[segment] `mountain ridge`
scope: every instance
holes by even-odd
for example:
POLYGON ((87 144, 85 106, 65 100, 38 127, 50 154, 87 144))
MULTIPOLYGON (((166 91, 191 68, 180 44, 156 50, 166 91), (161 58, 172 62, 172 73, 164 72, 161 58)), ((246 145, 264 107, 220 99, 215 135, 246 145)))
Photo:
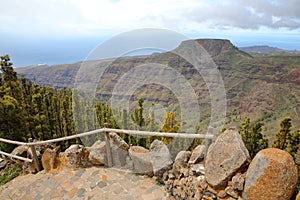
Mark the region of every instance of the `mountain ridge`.
MULTIPOLYGON (((300 56, 295 55, 291 56, 282 56, 254 57, 234 46, 229 40, 215 39, 198 39, 194 40, 203 47, 211 56, 219 70, 225 85, 227 100, 227 107, 226 126, 238 126, 245 117, 249 116, 252 121, 261 120, 265 125, 264 131, 270 138, 277 131, 280 119, 286 116, 292 117, 294 128, 299 128, 300 120, 296 116, 295 110, 300 114, 300 75, 300 56)), ((105 100, 109 100, 113 89, 123 75, 136 66, 146 63, 158 63, 169 66, 176 70, 186 78, 194 89, 198 98, 199 104, 201 106, 202 116, 199 126, 204 127, 209 123, 209 118, 211 109, 209 92, 203 78, 192 65, 172 52, 167 52, 144 56, 127 57, 115 59, 105 71, 99 83, 96 94, 99 99, 105 100)), ((78 70, 82 62, 77 63, 56 65, 50 67, 20 68, 15 69, 17 72, 40 84, 59 88, 66 87, 72 88, 78 70)), ((131 98, 132 101, 142 97, 150 103, 161 103, 166 107, 178 103, 173 93, 169 90, 160 85, 151 84, 140 88, 135 92, 131 98)), ((102 61, 89 61, 96 65, 100 65, 102 61)), ((197 131, 204 133, 206 128, 201 128, 197 131)), ((186 45, 185 41, 178 46, 186 45)))

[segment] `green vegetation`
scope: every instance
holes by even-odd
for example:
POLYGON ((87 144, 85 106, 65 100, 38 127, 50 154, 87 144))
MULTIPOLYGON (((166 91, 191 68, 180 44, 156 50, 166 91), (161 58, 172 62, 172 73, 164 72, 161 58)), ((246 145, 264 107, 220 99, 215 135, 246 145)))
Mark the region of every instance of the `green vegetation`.
MULTIPOLYGON (((162 126, 161 131, 162 132, 177 133, 180 127, 180 121, 176 118, 176 114, 173 112, 167 112, 165 116, 165 119, 162 126)), ((172 140, 172 138, 164 137, 161 138, 164 143, 167 144, 172 140)))
MULTIPOLYGON (((281 149, 286 151, 291 154, 296 164, 298 171, 298 188, 300 188, 300 130, 292 131, 292 125, 291 118, 287 117, 281 120, 279 131, 275 134, 275 138, 272 144, 272 147, 281 149)), ((251 126, 249 117, 247 117, 242 124, 239 132, 252 159, 261 149, 268 148, 268 140, 262 136, 262 128, 263 124, 261 122, 257 122, 251 126)))
MULTIPOLYGON (((0 57, 0 71, 2 72, 0 75, 0 137, 20 141, 28 141, 29 138, 44 140, 76 134, 73 120, 72 101, 72 91, 68 89, 63 88, 59 90, 52 88, 38 85, 28 80, 24 77, 19 80, 17 74, 11 64, 9 56, 5 55, 0 57)), ((9 152, 15 147, 12 145, 1 143, 0 146, 1 150, 9 152)), ((63 149, 71 143, 76 141, 68 141, 59 143, 63 149)))
POLYGON ((242 124, 240 135, 241 135, 246 147, 248 150, 251 158, 255 158, 253 157, 261 150, 268 147, 268 139, 264 138, 263 137, 262 132, 262 128, 263 124, 261 122, 257 122, 253 125, 251 127, 250 123, 250 119, 251 118, 247 117, 242 124))
POLYGON ((5 184, 6 183, 10 181, 16 177, 22 174, 23 172, 22 168, 17 164, 14 164, 7 167, 1 172, 0 177, 0 186, 5 184))

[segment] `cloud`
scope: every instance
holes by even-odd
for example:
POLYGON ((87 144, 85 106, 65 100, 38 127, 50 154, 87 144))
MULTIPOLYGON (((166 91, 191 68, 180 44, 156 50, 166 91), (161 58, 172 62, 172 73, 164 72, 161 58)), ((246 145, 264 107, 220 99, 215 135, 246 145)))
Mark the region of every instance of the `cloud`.
POLYGON ((252 29, 259 29, 263 27, 274 29, 282 28, 293 29, 300 29, 300 9, 299 2, 296 0, 285 1, 283 0, 272 1, 268 0, 257 0, 247 1, 243 0, 233 1, 220 1, 214 1, 208 4, 203 4, 193 8, 191 12, 187 13, 188 17, 200 23, 208 22, 211 26, 215 26, 216 29, 221 28, 229 28, 252 29), (274 19, 278 19, 275 22, 274 19))
POLYGON ((11 0, 1 3, 2 9, 0 16, 0 21, 1 25, 0 32, 17 32, 29 34, 35 34, 59 35, 64 34, 68 35, 85 34, 109 34, 116 32, 148 27, 159 28, 167 28, 178 31, 203 30, 224 30, 228 29, 247 30, 260 30, 262 27, 274 30, 278 29, 297 30, 300 28, 300 8, 298 0, 215 0, 211 1, 207 0, 142 0, 120 0, 116 1, 104 0, 45 0, 41 1, 35 0, 11 0))

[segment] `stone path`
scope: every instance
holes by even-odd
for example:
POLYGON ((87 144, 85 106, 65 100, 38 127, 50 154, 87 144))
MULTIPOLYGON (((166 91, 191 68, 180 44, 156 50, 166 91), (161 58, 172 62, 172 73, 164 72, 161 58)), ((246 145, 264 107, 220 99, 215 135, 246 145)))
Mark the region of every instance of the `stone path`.
POLYGON ((109 199, 128 200, 136 199, 143 200, 157 200, 166 199, 166 194, 163 187, 158 185, 153 178, 149 178, 135 175, 130 172, 116 169, 91 167, 90 168, 75 170, 66 169, 66 170, 51 174, 52 173, 46 174, 43 172, 33 175, 34 174, 23 175, 16 178, 10 182, 0 187, 0 199, 3 200, 66 200, 73 199, 96 200, 111 200, 109 199))

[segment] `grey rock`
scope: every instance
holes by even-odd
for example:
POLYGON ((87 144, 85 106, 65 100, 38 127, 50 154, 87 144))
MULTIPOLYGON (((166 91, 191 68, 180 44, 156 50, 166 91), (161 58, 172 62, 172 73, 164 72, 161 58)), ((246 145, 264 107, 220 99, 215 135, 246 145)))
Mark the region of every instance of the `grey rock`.
POLYGON ((173 169, 172 170, 176 178, 178 178, 184 173, 185 169, 189 168, 188 167, 188 162, 190 158, 191 154, 191 152, 189 151, 180 151, 177 155, 176 157, 173 165, 173 169))
POLYGON ((203 164, 195 164, 191 166, 191 169, 194 175, 199 176, 200 175, 204 175, 205 173, 205 169, 203 164))
POLYGON ((7 162, 9 161, 1 158, 0 159, 0 170, 4 169, 9 162, 7 162))
MULTIPOLYGON (((121 167, 126 165, 127 164, 126 159, 128 156, 128 152, 127 150, 129 147, 126 142, 122 140, 123 139, 116 134, 112 133, 110 133, 111 140, 110 141, 110 145, 111 149, 113 166, 116 167, 121 167)), ((107 165, 107 157, 106 146, 106 142, 99 140, 94 143, 90 149, 90 153, 89 158, 90 162, 94 165, 107 165)))
POLYGON ((241 137, 237 131, 231 130, 227 130, 217 138, 216 142, 212 145, 206 157, 205 164, 205 174, 207 182, 215 189, 224 189, 226 185, 227 181, 229 181, 235 173, 239 171, 239 169, 250 163, 250 157, 248 151, 245 146, 243 142, 241 137))
POLYGON ((90 162, 94 165, 106 165, 107 163, 106 151, 105 142, 98 140, 91 146, 90 151, 89 158, 90 162))
POLYGON ((161 177, 163 174, 169 167, 172 163, 171 156, 168 148, 162 141, 158 140, 154 140, 151 144, 150 146, 149 153, 151 162, 153 167, 153 171, 155 176, 161 177))
POLYGON ((226 186, 225 192, 230 196, 236 199, 239 197, 238 193, 232 188, 234 187, 229 186, 227 188, 226 186))
POLYGON ((128 151, 129 147, 129 145, 116 133, 109 133, 111 143, 116 146, 116 147, 125 151, 128 151))
POLYGON ((206 150, 204 145, 198 145, 193 151, 190 158, 189 163, 190 164, 195 164, 200 162, 203 161, 206 153, 206 150))
POLYGON ((237 190, 242 191, 244 187, 244 184, 245 180, 241 174, 236 174, 238 175, 233 176, 232 181, 232 185, 233 189, 237 190))
POLYGON ((153 169, 149 153, 149 150, 139 146, 131 146, 129 150, 129 155, 133 162, 134 171, 139 174, 147 175, 149 176, 153 176, 153 169))

